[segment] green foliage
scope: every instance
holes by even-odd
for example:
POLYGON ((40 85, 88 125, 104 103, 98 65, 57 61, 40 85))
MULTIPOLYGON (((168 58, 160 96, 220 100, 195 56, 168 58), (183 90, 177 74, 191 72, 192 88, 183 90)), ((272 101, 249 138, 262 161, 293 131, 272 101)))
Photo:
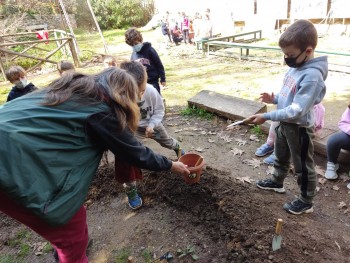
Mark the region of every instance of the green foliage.
POLYGON ((125 249, 120 249, 122 250, 116 251, 116 259, 115 263, 123 263, 127 262, 128 258, 130 255, 130 254, 129 250, 125 249))
POLYGON ((16 260, 14 256, 10 255, 1 255, 0 258, 0 263, 19 263, 18 260, 16 260))
POLYGON ((20 230, 13 239, 9 239, 7 242, 7 245, 11 247, 15 247, 20 245, 21 244, 23 240, 27 239, 31 236, 31 232, 30 232, 26 230, 20 230))
POLYGON ((254 125, 250 130, 251 132, 258 136, 263 136, 265 134, 261 129, 259 125, 254 125))
POLYGON ((195 254, 195 247, 190 245, 185 248, 183 249, 178 249, 177 252, 179 258, 184 257, 188 255, 190 255, 191 256, 193 260, 197 260, 199 259, 198 255, 195 254))
POLYGON ((27 256, 28 255, 29 255, 31 249, 30 245, 26 244, 27 243, 23 243, 20 245, 20 249, 17 255, 19 258, 23 258, 27 256))
POLYGON ((154 4, 153 0, 105 0, 107 1, 92 0, 91 2, 96 17, 99 23, 100 29, 126 28, 133 26, 137 27, 144 26, 150 20, 154 13, 154 4))
POLYGON ((193 107, 188 107, 180 112, 181 115, 186 116, 193 116, 200 117, 200 118, 209 120, 213 118, 213 113, 207 112, 206 110, 192 106, 193 107))
POLYGON ((54 250, 53 249, 53 248, 51 244, 50 243, 46 243, 44 247, 43 248, 42 252, 44 253, 48 253, 54 250))
POLYGON ((145 249, 142 253, 142 258, 143 258, 145 263, 151 263, 153 260, 152 253, 149 249, 145 249))

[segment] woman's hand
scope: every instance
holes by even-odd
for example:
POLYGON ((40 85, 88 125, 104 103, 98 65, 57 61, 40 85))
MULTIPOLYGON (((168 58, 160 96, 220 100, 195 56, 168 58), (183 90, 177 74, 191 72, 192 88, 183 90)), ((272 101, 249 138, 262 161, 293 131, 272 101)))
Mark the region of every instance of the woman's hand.
POLYGON ((184 176, 190 174, 190 172, 187 167, 186 165, 181 162, 177 161, 178 162, 172 162, 172 164, 171 171, 179 174, 184 176))
POLYGON ((269 94, 267 93, 261 93, 260 96, 260 100, 261 98, 262 102, 272 104, 274 100, 274 93, 269 94))

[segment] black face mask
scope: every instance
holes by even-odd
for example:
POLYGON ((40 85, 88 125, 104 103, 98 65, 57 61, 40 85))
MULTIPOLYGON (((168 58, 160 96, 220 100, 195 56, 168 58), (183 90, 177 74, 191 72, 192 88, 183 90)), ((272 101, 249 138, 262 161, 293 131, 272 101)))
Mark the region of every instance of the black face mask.
POLYGON ((302 62, 298 63, 296 63, 296 62, 299 57, 306 49, 304 50, 296 57, 288 58, 284 57, 285 63, 290 67, 295 68, 300 67, 305 63, 307 56, 305 56, 304 60, 302 62))

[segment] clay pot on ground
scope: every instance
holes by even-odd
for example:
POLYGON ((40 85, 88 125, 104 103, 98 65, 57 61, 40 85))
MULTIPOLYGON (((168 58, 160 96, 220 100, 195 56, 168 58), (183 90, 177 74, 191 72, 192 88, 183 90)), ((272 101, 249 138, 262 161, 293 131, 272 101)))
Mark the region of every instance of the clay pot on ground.
POLYGON ((194 153, 186 153, 186 154, 180 157, 179 160, 181 162, 188 166, 188 168, 190 172, 190 174, 186 176, 184 176, 184 179, 187 184, 191 184, 198 183, 200 179, 201 173, 202 175, 202 170, 205 164, 203 157, 201 155, 194 153))

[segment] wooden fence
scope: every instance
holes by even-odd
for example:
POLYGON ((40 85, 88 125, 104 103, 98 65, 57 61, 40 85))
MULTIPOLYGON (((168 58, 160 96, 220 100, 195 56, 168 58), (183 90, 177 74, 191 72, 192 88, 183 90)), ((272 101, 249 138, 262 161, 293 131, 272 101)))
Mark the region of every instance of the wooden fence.
POLYGON ((58 62, 50 59, 53 55, 60 51, 63 55, 71 56, 73 60, 76 67, 79 67, 80 64, 75 41, 71 34, 61 30, 48 30, 49 38, 40 40, 39 39, 33 40, 29 40, 17 41, 12 39, 16 38, 17 39, 23 37, 31 37, 36 36, 36 32, 28 32, 4 35, 0 35, 0 68, 5 79, 5 65, 4 61, 9 62, 15 61, 18 57, 23 57, 39 61, 35 65, 25 71, 30 72, 37 68, 41 65, 46 62, 54 64, 58 62), (42 51, 40 55, 34 55, 28 54, 28 50, 34 49, 42 51), (57 47, 52 50, 45 47, 46 43, 55 42, 57 47), (13 46, 26 46, 21 52, 14 51, 13 46))

